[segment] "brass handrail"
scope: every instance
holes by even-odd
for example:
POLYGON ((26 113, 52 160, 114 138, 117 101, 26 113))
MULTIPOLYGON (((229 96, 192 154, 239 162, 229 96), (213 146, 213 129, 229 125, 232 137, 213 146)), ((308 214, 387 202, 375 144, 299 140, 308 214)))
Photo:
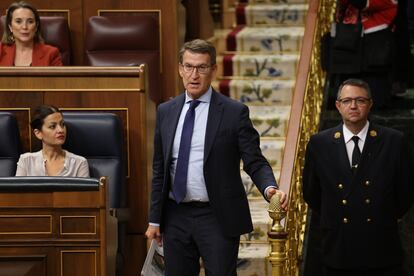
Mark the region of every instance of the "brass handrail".
POLYGON ((306 145, 311 135, 317 132, 319 125, 319 116, 321 111, 326 74, 321 68, 320 59, 320 46, 322 36, 329 30, 335 10, 335 1, 329 0, 310 0, 300 58, 288 130, 280 178, 281 188, 289 193, 289 208, 284 223, 284 228, 277 231, 269 231, 269 238, 272 248, 269 258, 272 264, 272 276, 298 275, 301 262, 307 210, 307 206, 303 199, 302 192, 302 174, 306 145))

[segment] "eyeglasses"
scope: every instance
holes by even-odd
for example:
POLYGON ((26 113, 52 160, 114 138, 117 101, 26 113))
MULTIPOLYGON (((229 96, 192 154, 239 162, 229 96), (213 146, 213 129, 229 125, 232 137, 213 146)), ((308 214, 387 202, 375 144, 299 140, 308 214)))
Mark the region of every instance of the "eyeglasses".
POLYGON ((371 100, 370 98, 358 97, 356 98, 348 98, 338 99, 337 101, 339 102, 345 106, 349 106, 351 105, 354 100, 356 104, 356 105, 360 106, 364 106, 368 104, 371 100))
POLYGON ((197 69, 197 72, 201 74, 207 74, 210 70, 211 66, 206 64, 203 64, 198 66, 194 66, 190 64, 181 64, 181 65, 183 68, 184 72, 189 73, 191 73, 195 70, 193 69, 197 69))

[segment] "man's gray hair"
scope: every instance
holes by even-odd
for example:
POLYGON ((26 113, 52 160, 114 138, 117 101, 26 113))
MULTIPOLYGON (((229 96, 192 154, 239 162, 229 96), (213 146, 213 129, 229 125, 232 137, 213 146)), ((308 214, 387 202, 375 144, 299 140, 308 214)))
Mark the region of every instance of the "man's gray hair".
POLYGON ((189 51, 193 53, 203 54, 207 53, 210 57, 210 65, 215 65, 216 63, 216 50, 214 46, 211 42, 205 40, 199 39, 195 39, 184 43, 179 52, 179 61, 181 65, 183 61, 184 52, 189 51))
POLYGON ((359 87, 363 89, 367 92, 367 96, 371 99, 371 91, 369 86, 368 83, 363 80, 359 79, 355 79, 351 78, 344 81, 340 86, 337 93, 337 100, 339 100, 341 96, 341 92, 344 86, 348 85, 353 86, 359 87))

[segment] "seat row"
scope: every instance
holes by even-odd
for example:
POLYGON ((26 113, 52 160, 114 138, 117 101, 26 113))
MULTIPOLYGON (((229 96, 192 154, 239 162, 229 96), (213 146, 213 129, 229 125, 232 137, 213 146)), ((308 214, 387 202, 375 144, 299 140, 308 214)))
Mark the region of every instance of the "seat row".
MULTIPOLYGON (((106 176, 109 189, 109 204, 108 206, 111 210, 112 216, 116 217, 117 225, 116 229, 109 229, 108 231, 117 237, 113 241, 116 255, 116 265, 119 269, 123 266, 125 253, 126 222, 129 218, 129 212, 127 207, 126 188, 126 151, 123 147, 124 143, 123 130, 122 123, 119 117, 115 114, 107 112, 85 112, 69 111, 62 114, 64 118, 67 129, 67 137, 63 148, 69 151, 82 156, 86 158, 89 165, 90 177, 95 178, 106 176)), ((0 112, 0 154, 0 177, 14 176, 16 171, 17 163, 22 147, 17 119, 12 112, 0 112)))
MULTIPOLYGON (((160 44, 159 23, 157 19, 150 15, 144 14, 109 16, 92 16, 88 21, 86 34, 84 39, 85 47, 85 66, 136 66, 142 64, 147 64, 148 87, 151 98, 155 99, 160 92, 160 80, 161 76, 160 61, 160 44)), ((46 43, 54 46, 58 48, 61 54, 63 65, 67 66, 72 64, 72 51, 70 34, 71 32, 69 27, 67 18, 60 16, 40 16, 41 28, 41 33, 46 43)), ((3 34, 5 22, 5 16, 0 17, 0 34, 3 34)))
MULTIPOLYGON (((158 27, 158 22, 154 17, 144 14, 143 15, 121 16, 92 16, 88 21, 85 39, 86 65, 91 66, 128 66, 145 63, 152 64, 159 66, 159 38, 158 27)), ((46 43, 55 46, 60 50, 62 57, 62 61, 64 65, 72 65, 72 51, 70 33, 71 33, 67 18, 60 16, 40 16, 41 28, 41 33, 46 43)), ((0 33, 3 34, 5 22, 5 16, 1 16, 0 23, 0 33)))
MULTIPOLYGON (((67 138, 64 147, 69 151, 85 157, 88 161, 91 177, 99 178, 106 175, 109 179, 109 207, 114 208, 125 207, 125 179, 126 175, 125 162, 125 156, 123 148, 123 141, 122 126, 119 117, 115 114, 103 112, 63 112, 63 114, 67 128, 67 138)), ((21 153, 21 148, 19 128, 16 117, 11 112, 0 112, 0 149, 0 176, 14 176, 16 171, 16 164, 21 153)))

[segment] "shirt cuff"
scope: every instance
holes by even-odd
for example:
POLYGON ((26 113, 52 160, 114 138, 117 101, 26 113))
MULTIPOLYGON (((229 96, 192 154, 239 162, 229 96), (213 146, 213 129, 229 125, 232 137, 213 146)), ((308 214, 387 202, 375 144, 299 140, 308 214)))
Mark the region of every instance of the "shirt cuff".
POLYGON ((265 199, 269 201, 270 200, 267 196, 267 192, 269 188, 273 188, 278 189, 278 187, 274 186, 270 186, 266 187, 266 189, 264 191, 264 197, 267 198, 265 199))
POLYGON ((159 223, 155 223, 149 222, 150 227, 151 226, 160 227, 160 224, 159 223))

